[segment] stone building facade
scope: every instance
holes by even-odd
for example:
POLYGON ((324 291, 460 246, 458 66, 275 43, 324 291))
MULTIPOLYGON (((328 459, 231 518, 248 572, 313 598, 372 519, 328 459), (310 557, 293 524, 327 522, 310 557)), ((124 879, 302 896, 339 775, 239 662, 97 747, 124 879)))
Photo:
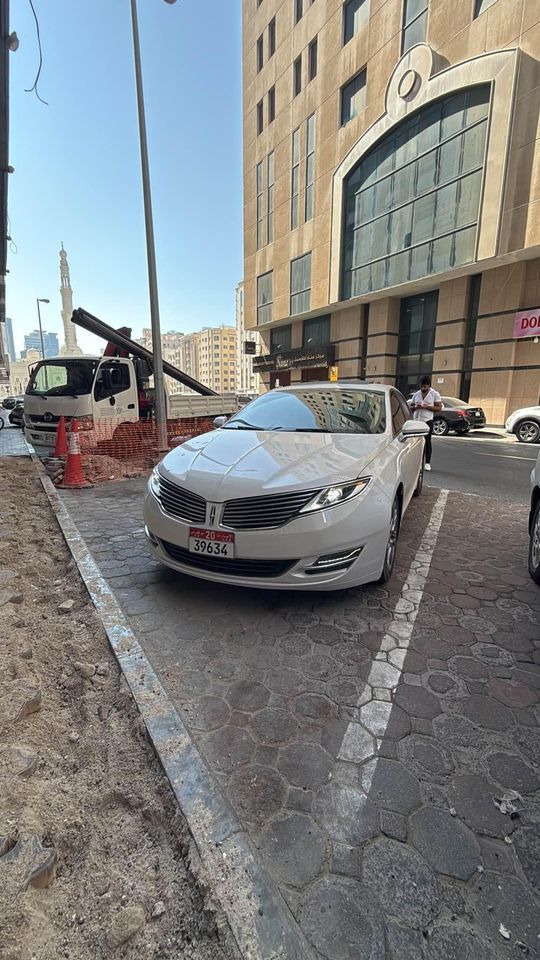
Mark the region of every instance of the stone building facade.
POLYGON ((330 367, 337 366, 340 380, 363 379, 395 383, 407 393, 423 373, 429 373, 440 393, 482 404, 491 423, 502 423, 508 412, 520 406, 539 403, 540 347, 533 325, 520 337, 516 315, 523 311, 540 312, 540 5, 528 0, 243 0, 245 312, 247 328, 257 328, 264 338, 267 354, 257 363, 268 384, 328 378, 330 367))

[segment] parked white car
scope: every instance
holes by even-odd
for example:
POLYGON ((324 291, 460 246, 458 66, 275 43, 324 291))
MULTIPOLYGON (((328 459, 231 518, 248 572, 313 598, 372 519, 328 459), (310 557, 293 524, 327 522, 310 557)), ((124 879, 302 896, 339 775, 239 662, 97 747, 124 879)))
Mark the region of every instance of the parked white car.
POLYGON ((213 581, 273 589, 328 590, 348 588, 375 580, 387 581, 392 571, 401 519, 413 495, 422 492, 426 425, 412 420, 404 396, 389 386, 358 383, 309 383, 273 390, 251 402, 230 419, 216 418, 216 430, 192 439, 168 453, 151 475, 144 506, 145 530, 154 555, 172 569, 213 581))
POLYGON ((531 497, 531 506, 529 520, 529 555, 528 562, 530 575, 535 582, 540 585, 540 455, 539 453, 536 464, 531 474, 531 484, 532 488, 531 497))
POLYGON ((518 409, 513 412, 506 421, 505 428, 508 433, 514 434, 520 442, 527 443, 537 443, 540 439, 540 405, 518 409))

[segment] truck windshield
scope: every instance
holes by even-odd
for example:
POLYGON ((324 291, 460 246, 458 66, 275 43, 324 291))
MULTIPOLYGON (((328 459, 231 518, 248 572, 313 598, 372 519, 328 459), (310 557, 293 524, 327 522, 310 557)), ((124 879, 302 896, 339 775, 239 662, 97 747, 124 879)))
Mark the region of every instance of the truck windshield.
POLYGON ((72 359, 40 361, 32 372, 26 393, 32 395, 56 397, 65 396, 77 397, 91 393, 96 371, 99 361, 91 358, 76 358, 72 359))

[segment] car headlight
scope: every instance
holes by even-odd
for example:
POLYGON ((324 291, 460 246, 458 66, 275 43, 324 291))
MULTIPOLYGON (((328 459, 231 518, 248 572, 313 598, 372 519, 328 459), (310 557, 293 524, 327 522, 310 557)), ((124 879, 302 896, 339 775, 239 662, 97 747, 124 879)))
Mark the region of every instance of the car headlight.
POLYGON ((160 494, 160 476, 157 467, 155 467, 152 472, 150 477, 149 484, 151 492, 153 493, 155 497, 159 498, 160 494))
POLYGON ((312 499, 307 505, 302 508, 301 513, 324 509, 337 505, 350 500, 358 496, 368 487, 371 482, 371 477, 364 477, 346 483, 332 486, 323 490, 312 499))

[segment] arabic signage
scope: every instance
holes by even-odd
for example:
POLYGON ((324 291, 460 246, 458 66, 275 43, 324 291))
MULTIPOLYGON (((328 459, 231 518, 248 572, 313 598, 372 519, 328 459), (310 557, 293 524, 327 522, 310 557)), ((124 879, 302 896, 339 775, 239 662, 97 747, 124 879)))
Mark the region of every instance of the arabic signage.
POLYGON ((334 362, 335 350, 334 343, 321 346, 297 348, 279 353, 256 356, 253 361, 253 372, 276 372, 298 368, 325 367, 331 366, 334 362))
POLYGON ((535 336, 540 336, 540 308, 519 312, 515 314, 514 331, 513 338, 519 338, 535 336))

